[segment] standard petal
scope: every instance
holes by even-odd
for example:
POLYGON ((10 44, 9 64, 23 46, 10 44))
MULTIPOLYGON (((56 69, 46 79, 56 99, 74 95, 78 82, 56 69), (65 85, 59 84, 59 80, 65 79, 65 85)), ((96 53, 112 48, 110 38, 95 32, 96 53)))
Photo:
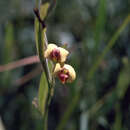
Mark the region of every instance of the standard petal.
POLYGON ((49 57, 53 49, 57 49, 58 48, 57 45, 53 44, 49 44, 47 47, 47 48, 44 53, 44 57, 46 58, 50 58, 49 57))

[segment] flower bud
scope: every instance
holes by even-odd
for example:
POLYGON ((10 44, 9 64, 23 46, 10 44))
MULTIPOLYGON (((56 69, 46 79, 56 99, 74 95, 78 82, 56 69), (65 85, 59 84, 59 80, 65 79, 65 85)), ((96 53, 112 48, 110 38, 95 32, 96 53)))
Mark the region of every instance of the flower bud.
POLYGON ((47 48, 44 53, 44 57, 47 58, 48 58, 57 63, 57 62, 62 63, 64 63, 65 62, 67 57, 69 53, 66 49, 59 47, 54 44, 49 44, 47 47, 47 48))
POLYGON ((58 77, 63 84, 66 83, 71 83, 74 79, 75 81, 76 75, 75 71, 73 67, 67 64, 63 64, 65 65, 62 67, 61 66, 59 63, 57 63, 54 70, 54 75, 58 77))

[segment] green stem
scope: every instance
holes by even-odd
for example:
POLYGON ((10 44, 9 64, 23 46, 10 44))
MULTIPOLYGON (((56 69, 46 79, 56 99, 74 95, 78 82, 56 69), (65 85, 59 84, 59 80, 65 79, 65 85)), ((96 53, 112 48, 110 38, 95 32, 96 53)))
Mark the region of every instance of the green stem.
POLYGON ((48 60, 44 58, 44 50, 47 48, 48 42, 46 34, 46 26, 44 20, 41 19, 38 8, 34 8, 34 12, 37 18, 39 23, 38 28, 38 43, 37 48, 39 57, 43 68, 46 74, 48 82, 48 84, 50 87, 49 83, 50 84, 52 79, 51 76, 48 64, 48 60))
POLYGON ((48 130, 48 108, 45 115, 45 117, 43 119, 43 130, 48 130))
MULTIPOLYGON (((45 60, 47 68, 48 77, 51 83, 52 79, 51 75, 48 64, 48 60, 46 59, 45 58, 46 62, 45 60)), ((44 32, 44 36, 45 46, 45 50, 47 48, 48 44, 47 35, 46 37, 46 32, 44 32)))
MULTIPOLYGON (((36 42, 37 50, 39 57, 41 63, 44 70, 45 74, 48 84, 48 93, 47 98, 45 102, 45 113, 43 119, 43 130, 47 130, 48 129, 47 127, 48 121, 47 123, 48 117, 48 113, 49 105, 51 101, 52 95, 51 93, 53 89, 53 83, 52 78, 49 67, 48 62, 49 61, 45 58, 44 57, 44 52, 47 47, 48 43, 47 37, 46 34, 46 27, 44 19, 43 19, 40 17, 42 12, 39 12, 38 5, 38 0, 36 2, 36 5, 37 3, 35 10, 34 8, 34 12, 36 16, 35 22, 36 24, 35 23, 36 31, 36 42)), ((43 11, 47 12, 45 11, 48 11, 48 8, 44 7, 42 2, 45 0, 42 0, 41 3, 40 3, 43 10, 43 11)), ((45 16, 43 17, 46 17, 46 13, 45 16)))

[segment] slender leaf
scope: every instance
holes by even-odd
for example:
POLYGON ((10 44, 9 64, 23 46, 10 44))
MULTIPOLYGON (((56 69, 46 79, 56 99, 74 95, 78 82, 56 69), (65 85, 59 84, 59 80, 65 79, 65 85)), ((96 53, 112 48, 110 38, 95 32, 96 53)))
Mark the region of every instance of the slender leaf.
POLYGON ((41 63, 45 71, 47 77, 48 83, 51 78, 50 77, 50 73, 47 66, 47 62, 45 58, 44 57, 45 43, 45 38, 46 28, 42 28, 42 27, 37 19, 35 19, 35 36, 37 51, 38 55, 41 63))
POLYGON ((43 116, 44 116, 45 112, 46 112, 46 108, 48 96, 48 84, 44 71, 41 76, 39 89, 38 96, 39 109, 43 116))
MULTIPOLYGON (((50 70, 49 72, 47 60, 44 58, 44 52, 46 44, 45 33, 46 35, 46 27, 43 27, 40 22, 42 21, 38 21, 37 17, 35 20, 35 38, 36 42, 37 52, 39 56, 40 61, 45 71, 45 73, 47 77, 48 83, 51 81, 50 70)), ((40 8, 40 16, 44 19, 46 17, 47 13, 49 7, 47 3, 45 3, 41 5, 40 8)))

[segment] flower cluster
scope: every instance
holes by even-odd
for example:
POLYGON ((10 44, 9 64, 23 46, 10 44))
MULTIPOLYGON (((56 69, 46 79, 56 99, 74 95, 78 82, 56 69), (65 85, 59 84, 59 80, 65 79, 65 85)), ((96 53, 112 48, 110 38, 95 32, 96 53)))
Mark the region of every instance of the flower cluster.
POLYGON ((58 77, 60 81, 64 84, 65 83, 71 83, 74 79, 75 81, 76 75, 74 68, 70 65, 66 64, 64 64, 66 60, 69 53, 66 49, 56 46, 58 45, 53 44, 49 44, 47 47, 47 48, 44 53, 44 57, 49 59, 56 63, 54 70, 54 76, 58 77))

